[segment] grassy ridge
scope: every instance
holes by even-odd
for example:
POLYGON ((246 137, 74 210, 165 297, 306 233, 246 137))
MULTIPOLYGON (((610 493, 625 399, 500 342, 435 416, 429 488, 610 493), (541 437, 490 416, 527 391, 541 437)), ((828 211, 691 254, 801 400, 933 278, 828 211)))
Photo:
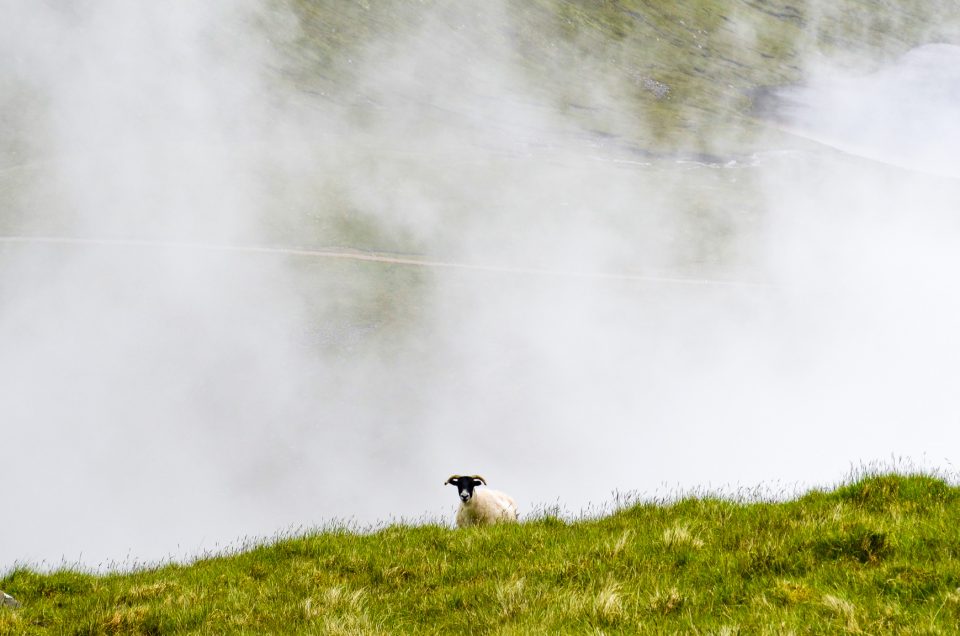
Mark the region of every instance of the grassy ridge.
POLYGON ((0 634, 254 634, 277 633, 352 634, 375 633, 701 633, 705 634, 816 633, 923 634, 954 633, 960 617, 960 489, 932 477, 884 475, 864 478, 828 493, 814 491, 796 500, 777 503, 741 503, 713 498, 690 498, 667 504, 645 503, 620 510, 605 518, 569 523, 548 517, 512 526, 463 530, 432 526, 392 526, 368 536, 337 530, 284 540, 236 555, 120 575, 97 576, 65 571, 44 575, 23 569, 7 574, 0 586, 23 601, 22 609, 0 611, 0 634))

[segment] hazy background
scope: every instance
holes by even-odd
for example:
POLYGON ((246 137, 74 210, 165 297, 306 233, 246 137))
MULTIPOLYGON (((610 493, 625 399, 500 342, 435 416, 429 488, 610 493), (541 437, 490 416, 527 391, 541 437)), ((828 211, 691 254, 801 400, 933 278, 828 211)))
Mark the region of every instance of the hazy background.
MULTIPOLYGON (((345 519, 368 525, 402 518, 451 521, 456 498, 441 485, 450 473, 479 473, 520 501, 522 513, 554 504, 571 513, 610 502, 614 490, 658 494, 761 485, 771 493, 834 483, 860 464, 902 458, 950 473, 960 434, 960 316, 958 228, 958 48, 950 45, 827 56, 816 40, 818 12, 812 9, 790 58, 801 84, 764 87, 757 119, 729 121, 678 107, 685 124, 668 140, 656 133, 660 108, 686 103, 678 77, 650 75, 598 54, 587 34, 546 40, 547 56, 532 57, 520 32, 534 22, 513 3, 432 3, 393 22, 362 18, 369 4, 337 3, 361 28, 339 45, 335 65, 310 40, 339 42, 333 23, 298 4, 223 1, 155 7, 117 1, 15 3, 0 30, 0 408, 4 515, 0 529, 0 565, 79 563, 87 567, 185 558, 244 540, 345 519), (461 268, 420 267, 289 254, 284 247, 360 250, 406 255, 461 268), (83 238, 92 242, 24 241, 30 237, 83 238), (276 252, 225 248, 274 245, 276 252)), ((713 34, 691 30, 689 48, 719 37, 735 46, 762 47, 766 40, 747 8, 736 4, 729 20, 713 34)), ((717 105, 732 108, 746 96, 729 90, 717 105)))

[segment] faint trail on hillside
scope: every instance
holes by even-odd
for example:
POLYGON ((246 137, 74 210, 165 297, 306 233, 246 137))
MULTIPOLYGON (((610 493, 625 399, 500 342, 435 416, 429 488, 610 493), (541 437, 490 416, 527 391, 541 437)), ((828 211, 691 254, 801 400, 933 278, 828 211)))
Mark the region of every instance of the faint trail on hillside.
POLYGON ((588 272, 528 267, 518 267, 436 260, 420 257, 367 251, 350 248, 315 249, 284 246, 241 245, 129 239, 82 238, 52 236, 0 236, 0 244, 41 245, 61 245, 87 247, 135 247, 257 254, 283 255, 310 258, 351 260, 436 269, 459 270, 550 277, 622 281, 672 285, 765 288, 774 286, 765 282, 669 276, 656 276, 610 272, 588 272))

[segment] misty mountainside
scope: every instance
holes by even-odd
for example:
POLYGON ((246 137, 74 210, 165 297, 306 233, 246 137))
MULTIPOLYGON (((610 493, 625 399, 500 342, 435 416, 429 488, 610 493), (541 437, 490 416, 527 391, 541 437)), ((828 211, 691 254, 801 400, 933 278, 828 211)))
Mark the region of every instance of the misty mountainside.
MULTIPOLYGON (((235 61, 265 66, 246 73, 232 68, 220 79, 227 92, 218 130, 204 130, 188 111, 182 122, 161 122, 163 98, 148 105, 151 86, 174 79, 172 90, 186 96, 204 78, 163 68, 139 68, 137 58, 90 76, 92 82, 130 81, 140 95, 130 130, 93 127, 57 151, 57 130, 44 123, 58 107, 18 54, 0 78, 5 88, 0 116, 0 196, 5 203, 0 226, 6 233, 58 234, 93 224, 102 234, 206 240, 221 236, 271 243, 349 247, 389 252, 455 253, 446 234, 475 229, 469 218, 476 191, 499 186, 518 159, 566 163, 574 171, 585 154, 599 162, 666 162, 673 173, 676 159, 712 164, 749 163, 757 151, 807 147, 767 120, 770 90, 804 81, 814 61, 861 72, 875 70, 923 42, 960 42, 960 20, 946 3, 840 1, 831 3, 726 1, 670 3, 558 0, 506 1, 480 7, 445 0, 358 2, 276 0, 239 17, 243 21, 197 32, 210 40, 197 55, 157 57, 172 64, 220 64, 249 38, 265 39, 235 61), (146 141, 161 164, 141 168, 165 170, 178 156, 205 160, 226 153, 219 178, 253 179, 262 216, 240 228, 213 210, 184 224, 167 205, 161 215, 125 208, 115 215, 102 208, 90 220, 68 203, 75 194, 50 187, 46 172, 90 161, 105 170, 146 141), (402 180, 430 186, 411 185, 377 199, 365 190, 391 189, 402 180), (439 199, 446 208, 442 221, 432 209, 439 199), (404 208, 395 216, 371 208, 404 208), (358 185, 343 172, 369 180, 358 185), (246 151, 264 154, 251 162, 246 151)), ((698 269, 696 262, 736 269, 722 240, 741 219, 729 219, 729 182, 752 178, 751 170, 733 177, 692 170, 681 177, 691 182, 686 200, 679 203, 685 241, 675 241, 672 263, 629 263, 635 268, 698 269)), ((66 125, 84 109, 84 100, 69 101, 71 89, 63 91, 66 125)), ((756 206, 735 187, 748 227, 756 206)), ((598 223, 623 223, 621 210, 607 217, 601 208, 598 223)), ((82 26, 82 9, 58 17, 82 26)), ((196 179, 210 181, 212 175, 198 162, 196 179)), ((79 170, 67 178, 86 180, 94 177, 79 170)), ((228 199, 210 207, 230 209, 228 199)))
MULTIPOLYGON (((391 520, 449 520, 455 503, 439 483, 454 471, 479 472, 520 501, 525 515, 551 502, 575 511, 608 502, 612 491, 691 491, 706 484, 784 483, 813 486, 833 480, 854 462, 897 456, 953 466, 960 301, 955 294, 960 183, 948 171, 855 151, 877 139, 821 139, 807 129, 827 121, 834 137, 856 126, 838 125, 833 102, 867 96, 844 111, 845 123, 873 114, 872 130, 888 130, 909 117, 884 108, 932 82, 897 81, 901 61, 950 60, 960 44, 960 10, 951 2, 215 0, 176 7, 113 1, 25 4, 0 24, 0 418, 4 421, 6 506, 19 512, 0 534, 0 585, 25 603, 18 613, 0 614, 3 629, 84 633, 278 629, 285 616, 326 631, 378 629, 357 613, 372 607, 375 584, 403 594, 403 583, 426 578, 407 564, 363 571, 378 539, 345 533, 313 535, 237 558, 360 545, 344 570, 319 571, 295 557, 286 573, 267 564, 228 560, 150 569, 236 548, 241 537, 268 537, 342 518, 366 527, 391 520), (72 569, 143 571, 125 576, 76 574, 72 569), (232 594, 225 607, 204 590, 221 584, 232 594), (321 613, 343 612, 343 624, 318 627, 321 613), (790 118, 781 110, 794 97, 807 118, 790 118), (857 90, 872 78, 893 79, 882 90, 857 90)), ((723 523, 739 513, 755 518, 715 554, 720 579, 744 575, 718 595, 662 586, 654 579, 697 559, 696 553, 656 562, 642 581, 626 581, 623 567, 578 578, 561 560, 586 566, 597 536, 552 519, 481 534, 398 527, 409 558, 437 566, 420 591, 426 613, 459 629, 470 616, 471 596, 448 588, 462 563, 504 538, 530 548, 569 539, 571 552, 549 555, 539 575, 487 582, 484 599, 516 617, 521 599, 554 602, 585 626, 629 632, 628 618, 681 628, 686 606, 706 614, 794 603, 782 620, 796 626, 827 613, 850 631, 886 628, 915 610, 936 626, 947 624, 955 605, 952 545, 937 534, 950 524, 949 509, 898 545, 900 515, 914 505, 845 510, 840 500, 812 496, 815 506, 803 539, 751 543, 771 508, 718 505, 711 515, 683 520, 674 535, 699 550, 695 526, 723 523), (902 600, 863 601, 868 609, 835 591, 848 582, 865 599, 889 579, 902 600), (541 597, 532 583, 539 576, 590 587, 541 597), (795 581, 821 563, 843 566, 816 583, 795 581), (947 578, 937 579, 937 560, 946 560, 947 578), (784 555, 798 545, 801 566, 784 555)), ((952 96, 928 101, 917 138, 947 138, 955 125, 952 96)), ((601 521, 654 546, 660 524, 620 527, 616 516, 601 521)), ((927 484, 953 502, 953 486, 927 484)))
POLYGON ((734 0, 681 2, 543 0, 502 2, 492 8, 431 0, 412 6, 404 2, 292 2, 304 31, 289 47, 295 83, 349 109, 360 119, 395 110, 412 111, 424 120, 449 118, 464 127, 480 123, 501 127, 520 141, 536 144, 538 132, 509 117, 513 109, 562 114, 568 133, 630 151, 723 156, 766 143, 751 117, 753 96, 759 88, 782 86, 802 81, 811 53, 865 71, 879 67, 923 42, 957 41, 960 24, 946 3, 846 1, 828 3, 734 0), (503 91, 489 67, 475 62, 486 57, 517 69, 523 92, 503 91), (372 85, 361 75, 369 63, 396 65, 404 80, 372 85), (459 95, 448 102, 427 87, 439 79, 459 95), (429 63, 404 57, 410 49, 428 52, 429 63), (458 110, 457 104, 470 103, 476 111, 458 110), (497 103, 506 97, 516 103, 497 103))

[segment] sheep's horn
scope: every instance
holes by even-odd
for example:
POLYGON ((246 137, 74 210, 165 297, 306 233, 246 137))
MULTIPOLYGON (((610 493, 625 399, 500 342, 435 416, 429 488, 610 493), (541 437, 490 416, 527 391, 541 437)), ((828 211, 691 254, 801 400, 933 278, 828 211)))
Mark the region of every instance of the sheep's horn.
POLYGON ((485 479, 482 476, 478 475, 473 475, 472 478, 480 481, 485 485, 487 485, 487 483, 485 479))
POLYGON ((444 485, 450 484, 460 477, 460 475, 455 474, 451 476, 450 476, 446 482, 444 482, 444 485))

